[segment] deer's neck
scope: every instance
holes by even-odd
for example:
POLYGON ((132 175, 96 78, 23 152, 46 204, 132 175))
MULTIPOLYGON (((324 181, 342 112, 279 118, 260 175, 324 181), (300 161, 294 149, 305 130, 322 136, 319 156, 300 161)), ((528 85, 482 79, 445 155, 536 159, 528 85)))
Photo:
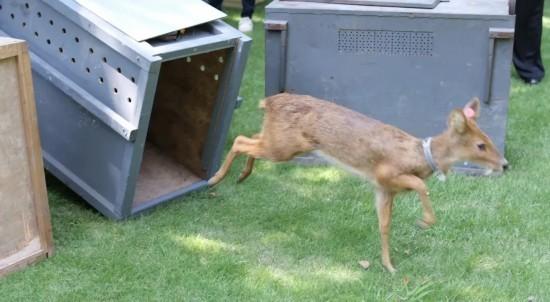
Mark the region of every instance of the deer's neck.
POLYGON ((431 150, 434 161, 442 172, 447 173, 453 164, 457 160, 454 156, 452 150, 450 142, 451 138, 448 132, 445 132, 437 136, 433 137, 431 145, 431 150))

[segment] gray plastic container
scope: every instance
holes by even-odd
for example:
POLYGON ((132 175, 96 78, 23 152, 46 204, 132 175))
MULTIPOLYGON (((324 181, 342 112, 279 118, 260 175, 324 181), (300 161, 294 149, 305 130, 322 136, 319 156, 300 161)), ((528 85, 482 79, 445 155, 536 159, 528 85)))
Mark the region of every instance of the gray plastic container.
POLYGON ((250 39, 220 20, 187 29, 181 39, 166 42, 155 40, 140 42, 134 40, 85 8, 70 0, 48 0, 40 1, 0 0, 0 29, 7 35, 27 40, 30 48, 41 140, 46 168, 101 212, 109 217, 120 219, 139 213, 158 204, 206 186, 206 181, 218 168, 237 97, 250 44, 250 39))
MULTIPOLYGON (((403 129, 419 137, 435 135, 445 129, 448 113, 455 108, 460 108, 471 98, 477 95, 482 101, 482 110, 479 125, 493 140, 500 150, 504 153, 514 27, 514 19, 507 0, 457 0, 444 1, 407 0, 393 1, 348 0, 360 5, 354 5, 276 0, 266 7, 266 96, 284 91, 311 95, 332 101, 403 129)), ((475 173, 480 171, 473 165, 465 163, 456 167, 464 171, 475 173)), ((330 2, 341 2, 346 0, 326 0, 330 2)))

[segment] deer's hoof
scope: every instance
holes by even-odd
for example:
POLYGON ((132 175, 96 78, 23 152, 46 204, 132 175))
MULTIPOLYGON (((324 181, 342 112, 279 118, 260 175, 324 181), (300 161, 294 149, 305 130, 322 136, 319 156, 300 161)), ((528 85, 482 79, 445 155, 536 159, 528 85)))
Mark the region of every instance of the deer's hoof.
POLYGON ((242 173, 239 177, 237 181, 237 184, 239 184, 243 182, 249 175, 249 174, 242 173))
POLYGON ((416 225, 420 228, 424 230, 429 229, 433 223, 429 223, 419 219, 419 220, 416 221, 416 225))
POLYGON ((208 186, 213 187, 211 186, 215 186, 219 181, 219 179, 215 176, 214 176, 208 180, 208 186))
POLYGON ((384 266, 389 273, 394 274, 398 271, 390 264, 384 264, 384 266))

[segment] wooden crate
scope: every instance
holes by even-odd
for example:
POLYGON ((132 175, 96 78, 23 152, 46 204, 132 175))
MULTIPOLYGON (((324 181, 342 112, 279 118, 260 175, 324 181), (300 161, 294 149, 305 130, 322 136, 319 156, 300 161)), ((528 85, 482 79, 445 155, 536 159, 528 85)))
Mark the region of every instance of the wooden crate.
POLYGON ((50 217, 47 199, 44 174, 36 115, 30 64, 26 45, 24 41, 0 37, 0 277, 16 269, 30 264, 38 260, 52 255, 53 251, 50 217))

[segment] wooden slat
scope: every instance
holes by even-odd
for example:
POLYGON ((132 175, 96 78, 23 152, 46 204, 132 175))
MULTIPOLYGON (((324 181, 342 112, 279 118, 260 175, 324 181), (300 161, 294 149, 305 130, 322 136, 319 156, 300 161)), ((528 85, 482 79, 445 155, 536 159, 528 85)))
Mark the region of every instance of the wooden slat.
POLYGON ((0 276, 40 259, 53 254, 53 246, 50 219, 38 131, 30 66, 27 49, 24 42, 11 39, 0 39, 0 107, 0 206, 2 210, 0 222, 0 276))
POLYGON ((22 43, 20 45, 19 61, 20 89, 22 98, 21 104, 27 141, 27 149, 29 164, 32 172, 31 176, 33 187, 34 198, 44 202, 35 202, 35 207, 38 226, 42 243, 49 257, 53 255, 53 240, 49 208, 47 200, 47 192, 46 188, 43 162, 41 152, 41 147, 39 135, 34 93, 32 78, 31 67, 27 45, 22 43))

